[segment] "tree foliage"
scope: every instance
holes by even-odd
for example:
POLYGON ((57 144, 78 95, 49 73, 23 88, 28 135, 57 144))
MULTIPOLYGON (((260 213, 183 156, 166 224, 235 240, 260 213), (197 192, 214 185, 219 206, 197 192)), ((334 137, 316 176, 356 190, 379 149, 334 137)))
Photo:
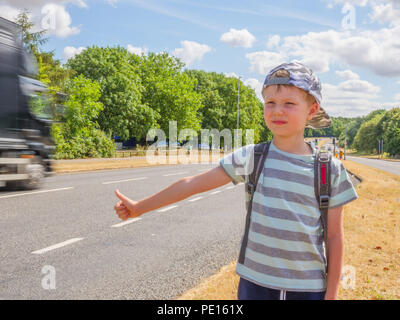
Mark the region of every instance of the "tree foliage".
MULTIPOLYGON (((238 88, 239 84, 239 129, 242 129, 243 137, 243 141, 246 142, 245 129, 254 129, 254 141, 257 142, 261 141, 261 136, 268 139, 268 130, 265 125, 263 115, 263 105, 256 96, 254 90, 249 87, 244 85, 243 82, 233 77, 228 77, 222 74, 218 74, 214 72, 207 72, 199 70, 186 70, 185 72, 192 78, 196 80, 194 88, 202 97, 202 106, 198 111, 198 116, 201 121, 201 125, 203 129, 216 129, 220 131, 226 128, 233 130, 237 127, 238 88)), ((234 132, 232 130, 232 136, 234 136, 234 132)))
POLYGON ((363 123, 357 133, 354 139, 353 147, 358 150, 369 153, 376 152, 378 143, 382 136, 382 132, 380 122, 381 119, 384 115, 384 113, 374 113, 373 117, 367 117, 368 120, 363 123))
POLYGON ((381 119, 378 125, 381 129, 381 133, 384 144, 384 151, 389 153, 392 156, 396 155, 400 155, 400 107, 394 108, 386 112, 381 119))
POLYGON ((145 137, 147 132, 151 127, 155 127, 160 116, 157 112, 147 104, 142 102, 142 94, 143 88, 139 73, 140 58, 135 55, 131 54, 125 49, 121 47, 112 48, 108 47, 104 48, 93 46, 84 51, 67 62, 67 66, 77 74, 97 82, 100 84, 101 94, 99 101, 104 105, 104 109, 99 116, 98 122, 101 129, 110 135, 114 134, 120 136, 123 140, 127 140, 132 137, 139 139, 145 137))
POLYGON ((103 109, 102 103, 98 101, 100 96, 100 86, 97 82, 86 79, 81 75, 69 81, 65 88, 69 98, 66 105, 65 123, 54 124, 52 128, 52 134, 56 143, 56 149, 55 158, 68 158, 66 159, 93 157, 111 157, 115 149, 115 145, 109 136, 107 137, 104 132, 100 130, 97 121, 98 115, 103 109))
POLYGON ((151 106, 159 115, 158 125, 168 136, 169 128, 169 121, 176 121, 178 131, 185 128, 199 130, 201 126, 201 122, 196 113, 201 106, 201 96, 193 90, 194 84, 194 80, 185 73, 182 72, 183 65, 179 59, 170 56, 166 53, 155 54, 150 52, 147 56, 142 55, 140 63, 140 71, 142 82, 144 88, 143 92, 142 103, 151 106))
POLYGON ((44 44, 48 39, 44 37, 46 30, 36 31, 38 32, 33 32, 32 29, 34 27, 34 23, 30 20, 29 16, 30 12, 25 9, 17 15, 15 22, 21 27, 22 35, 22 41, 25 48, 31 53, 35 54, 39 52, 39 46, 44 44))

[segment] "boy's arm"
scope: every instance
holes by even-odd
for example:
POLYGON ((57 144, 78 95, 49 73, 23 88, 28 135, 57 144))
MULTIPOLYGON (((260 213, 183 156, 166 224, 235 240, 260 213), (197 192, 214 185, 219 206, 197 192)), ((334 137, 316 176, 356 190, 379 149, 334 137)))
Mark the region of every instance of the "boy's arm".
POLYGON ((195 194, 217 188, 232 181, 230 177, 224 171, 220 165, 203 173, 193 176, 183 178, 172 184, 166 188, 155 194, 139 201, 134 201, 122 194, 117 189, 115 192, 120 201, 116 204, 114 208, 118 216, 123 220, 140 216, 142 214, 171 204, 182 200, 195 194))
POLYGON ((339 206, 328 210, 328 233, 327 238, 328 246, 328 263, 327 286, 327 290, 325 296, 325 300, 333 300, 337 299, 341 276, 342 271, 343 257, 344 238, 343 225, 343 206, 339 206))

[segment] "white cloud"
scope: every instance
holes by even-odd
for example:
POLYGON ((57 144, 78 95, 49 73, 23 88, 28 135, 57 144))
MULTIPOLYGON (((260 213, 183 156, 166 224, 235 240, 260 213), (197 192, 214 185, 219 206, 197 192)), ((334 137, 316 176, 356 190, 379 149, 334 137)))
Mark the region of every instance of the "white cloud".
POLYGON ((71 3, 83 8, 87 8, 88 7, 85 0, 29 0, 31 1, 23 0, 0 0, 0 4, 7 4, 15 7, 21 9, 25 8, 30 9, 41 8, 45 5, 51 3, 58 3, 62 5, 66 4, 71 3))
POLYGON ((231 28, 230 28, 229 32, 224 33, 221 37, 220 41, 231 46, 236 47, 241 47, 248 48, 252 47, 252 46, 256 39, 255 38, 247 29, 238 30, 231 28))
POLYGON ((268 40, 266 45, 268 49, 274 49, 278 47, 281 39, 279 35, 272 35, 274 36, 270 36, 268 40))
POLYGON ((345 70, 343 71, 336 71, 335 73, 341 78, 347 80, 356 80, 360 78, 358 74, 353 72, 354 71, 349 70, 345 70))
POLYGON ((262 97, 261 92, 263 85, 263 83, 258 80, 254 78, 250 78, 244 81, 244 83, 245 85, 250 87, 255 91, 256 95, 257 96, 259 100, 263 102, 263 98, 262 97))
POLYGON ((310 67, 316 72, 326 72, 330 70, 330 65, 334 63, 346 64, 350 66, 357 66, 366 68, 378 75, 385 76, 400 76, 400 47, 397 39, 400 39, 400 26, 390 28, 385 28, 378 30, 368 30, 356 32, 330 30, 322 32, 312 32, 302 35, 284 37, 274 53, 283 57, 292 57, 301 61, 310 67))
POLYGON ((114 7, 116 7, 116 3, 120 2, 118 1, 120 0, 105 0, 105 2, 114 7))
POLYGON ((48 35, 55 35, 58 37, 66 37, 80 32, 79 27, 71 26, 72 20, 66 9, 66 4, 71 3, 83 8, 87 8, 86 2, 82 0, 37 0, 33 1, 19 0, 0 0, 0 15, 10 20, 15 20, 16 16, 26 8, 30 13, 30 19, 34 25, 32 31, 46 30, 48 35))
POLYGON ((193 41, 189 41, 185 40, 186 41, 181 41, 182 48, 178 48, 173 51, 173 55, 179 58, 188 66, 192 64, 197 61, 201 61, 201 60, 205 54, 213 50, 212 49, 212 48, 207 45, 198 43, 193 41))
POLYGON ((367 81, 363 80, 355 79, 351 79, 353 80, 347 80, 343 82, 338 85, 338 89, 344 91, 342 92, 358 93, 362 93, 363 97, 368 96, 372 98, 374 97, 378 97, 377 95, 380 91, 380 87, 374 85, 367 81))
POLYGON ((343 5, 347 3, 347 4, 361 6, 363 7, 367 5, 369 0, 328 0, 328 6, 331 6, 339 4, 343 5))
MULTIPOLYGON (((88 8, 88 6, 84 0, 71 0, 69 1, 62 1, 62 3, 67 3, 69 2, 74 3, 80 7, 84 8, 88 8)), ((53 0, 52 2, 54 2, 53 0)))
POLYGON ((367 81, 358 79, 350 79, 342 82, 337 85, 333 85, 328 83, 322 83, 322 106, 329 115, 334 116, 354 117, 367 114, 378 107, 388 109, 392 108, 395 104, 392 102, 388 102, 382 103, 378 101, 381 88, 367 81))
POLYGON ((129 44, 128 43, 127 47, 128 52, 141 56, 139 55, 143 55, 142 54, 146 55, 148 51, 148 48, 142 47, 144 48, 140 47, 135 47, 129 44))
POLYGON ((396 93, 398 94, 395 94, 394 99, 395 101, 399 101, 400 103, 400 93, 396 93))
POLYGON ((373 11, 370 15, 371 21, 381 23, 379 24, 388 23, 392 26, 400 25, 400 10, 399 10, 395 8, 394 7, 392 3, 386 3, 384 4, 379 4, 373 7, 373 11))
POLYGON ((63 57, 64 61, 66 61, 85 50, 87 49, 85 47, 81 47, 77 48, 70 46, 68 46, 64 48, 63 53, 63 57))
POLYGON ((246 58, 250 61, 250 71, 256 73, 260 74, 265 75, 274 67, 286 61, 286 57, 284 54, 266 51, 257 52, 246 54, 246 58))
POLYGON ((41 12, 44 16, 41 21, 41 27, 47 30, 48 34, 53 34, 57 36, 62 38, 79 33, 80 32, 79 28, 70 26, 71 22, 71 18, 69 14, 66 10, 64 6, 50 3, 46 5, 42 8, 41 12))
POLYGON ((223 74, 227 77, 239 78, 239 76, 233 72, 229 72, 231 73, 225 73, 223 74))
POLYGON ((13 21, 15 21, 15 20, 17 16, 20 12, 21 11, 17 9, 8 5, 0 5, 0 17, 13 21))
POLYGON ((333 5, 349 5, 365 7, 369 5, 372 11, 369 15, 371 22, 377 22, 381 24, 387 23, 392 26, 399 25, 400 21, 400 0, 324 0, 328 2, 328 7, 333 7, 333 5))

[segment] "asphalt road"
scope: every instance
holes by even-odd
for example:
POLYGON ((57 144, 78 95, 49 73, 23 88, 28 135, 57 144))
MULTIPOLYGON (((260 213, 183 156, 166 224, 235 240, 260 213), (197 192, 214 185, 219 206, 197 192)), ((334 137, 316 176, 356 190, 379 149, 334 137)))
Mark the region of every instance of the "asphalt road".
POLYGON ((129 219, 126 224, 119 220, 113 208, 118 200, 113 191, 117 188, 132 199, 141 199, 167 186, 182 177, 193 175, 216 165, 198 164, 101 171, 53 176, 45 179, 45 184, 40 191, 18 192, 0 192, 0 299, 172 299, 194 286, 202 279, 216 273, 219 268, 236 259, 245 218, 243 184, 236 186, 230 183, 220 188, 191 197, 171 206, 142 215, 140 220, 129 219))
POLYGON ((215 274, 219 269, 237 258, 245 217, 244 184, 235 186, 231 183, 217 189, 193 196, 171 206, 142 215, 139 219, 119 220, 113 208, 118 200, 113 191, 118 188, 123 194, 136 200, 149 196, 185 176, 193 175, 216 166, 216 164, 197 164, 100 171, 58 175, 46 178, 43 188, 36 191, 0 191, 0 299, 173 299, 197 284, 203 279, 215 274))
POLYGON ((346 159, 354 161, 363 164, 395 174, 400 175, 400 161, 390 161, 375 159, 371 159, 358 157, 350 156, 346 156, 346 159))

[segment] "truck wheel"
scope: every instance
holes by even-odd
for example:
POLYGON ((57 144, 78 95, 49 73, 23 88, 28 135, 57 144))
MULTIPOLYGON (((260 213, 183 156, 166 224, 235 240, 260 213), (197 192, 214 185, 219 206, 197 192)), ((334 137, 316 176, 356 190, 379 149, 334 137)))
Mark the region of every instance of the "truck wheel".
POLYGON ((26 172, 29 176, 30 178, 26 180, 13 181, 9 181, 7 184, 7 188, 11 188, 10 189, 15 191, 24 190, 31 190, 40 188, 43 182, 43 181, 45 174, 45 168, 42 164, 38 163, 35 163, 27 165, 25 173, 26 172))
POLYGON ((27 166, 26 171, 27 175, 28 173, 30 177, 28 180, 23 180, 19 181, 20 188, 24 190, 31 190, 40 188, 43 182, 43 179, 45 175, 45 169, 43 165, 38 163, 34 163, 36 164, 31 164, 27 166))

